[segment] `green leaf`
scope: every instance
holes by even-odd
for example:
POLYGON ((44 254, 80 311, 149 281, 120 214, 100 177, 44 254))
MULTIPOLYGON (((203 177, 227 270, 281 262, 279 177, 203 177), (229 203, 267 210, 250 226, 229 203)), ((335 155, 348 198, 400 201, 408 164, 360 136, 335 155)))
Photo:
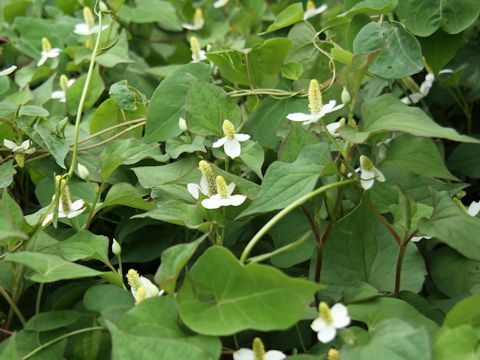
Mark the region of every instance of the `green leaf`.
POLYGON ((34 271, 35 272, 27 277, 32 281, 42 283, 48 283, 61 280, 74 279, 97 276, 103 274, 103 273, 84 266, 63 260, 61 257, 53 255, 26 251, 19 252, 8 254, 4 260, 21 264, 22 264, 34 271))
POLYGON ((478 342, 480 341, 480 337, 475 329, 467 325, 462 325, 452 329, 446 328, 440 332, 433 345, 433 358, 436 360, 450 360, 456 358, 464 360, 475 360, 480 358, 480 350, 478 347, 478 342))
POLYGON ((200 244, 204 241, 207 235, 205 235, 190 243, 180 244, 170 247, 162 252, 161 257, 161 264, 155 275, 155 282, 164 290, 171 294, 175 293, 176 284, 178 277, 183 269, 195 252, 200 244))
POLYGON ((106 236, 96 235, 88 231, 81 231, 59 243, 58 247, 64 260, 72 261, 94 259, 101 261, 106 264, 109 264, 108 252, 109 240, 106 236))
POLYGON ((359 132, 350 127, 342 127, 338 132, 345 138, 355 143, 364 143, 371 135, 395 131, 404 132, 415 136, 422 137, 442 138, 460 142, 480 143, 480 141, 468 136, 458 134, 454 129, 442 127, 429 118, 421 109, 414 107, 409 107, 390 94, 385 94, 364 103, 362 111, 362 122, 360 122, 359 132))
POLYGON ((170 2, 159 0, 135 0, 136 5, 135 7, 124 5, 120 8, 119 16, 123 21, 138 23, 158 23, 161 28, 172 31, 178 31, 182 29, 181 24, 174 7, 170 2))
POLYGON ((19 241, 28 239, 26 232, 25 223, 23 214, 20 208, 9 195, 7 192, 4 192, 0 201, 0 243, 3 246, 10 246, 15 244, 19 241))
MULTIPOLYGON (((89 90, 86 97, 84 105, 84 110, 92 108, 97 101, 99 99, 105 88, 104 83, 100 75, 99 71, 99 67, 97 66, 92 73, 92 77, 90 83, 89 90)), ((78 106, 85 83, 86 79, 86 74, 83 74, 69 87, 66 93, 68 111, 71 115, 75 115, 77 112, 78 106)))
POLYGON ((148 201, 142 198, 142 196, 138 190, 129 183, 115 183, 109 190, 103 202, 97 211, 101 209, 113 206, 126 206, 138 209, 149 211, 154 209, 157 207, 153 201, 148 201))
POLYGON ((221 343, 219 339, 200 335, 194 335, 186 333, 179 326, 176 301, 172 298, 164 297, 147 299, 124 314, 118 323, 118 327, 113 324, 107 324, 112 335, 112 359, 127 360, 134 358, 145 360, 167 360, 178 359, 201 360, 215 360, 219 358, 221 353, 221 343))
POLYGON ((302 63, 296 62, 290 62, 288 63, 283 65, 281 70, 282 74, 283 77, 292 80, 298 80, 304 71, 304 68, 302 63))
POLYGON ((480 262, 466 258, 454 250, 447 247, 441 247, 433 250, 432 254, 428 257, 429 271, 433 281, 439 290, 450 297, 454 298, 471 293, 473 287, 480 285, 480 262), (453 277, 456 281, 451 281, 453 277))
POLYGON ((267 29, 263 34, 265 34, 276 31, 283 28, 290 26, 298 22, 303 21, 304 13, 302 3, 294 3, 287 7, 279 14, 277 16, 274 21, 267 29))
MULTIPOLYGON (((381 292, 390 292, 394 290, 396 270, 396 264, 399 248, 397 242, 385 227, 368 208, 364 200, 356 209, 338 222, 336 224, 324 248, 322 268, 322 282, 326 284, 327 288, 324 292, 335 299, 339 299, 343 291, 361 282, 368 283, 381 292)), ((403 262, 401 277, 401 289, 417 292, 422 288, 426 271, 423 259, 417 250, 415 245, 409 244, 403 262)))
POLYGON ((49 116, 49 112, 45 109, 43 107, 32 105, 25 105, 20 107, 19 114, 20 116, 39 117, 45 117, 49 116))
POLYGON ((102 66, 111 68, 119 64, 133 63, 134 62, 129 56, 128 42, 127 33, 124 31, 122 31, 113 46, 106 51, 102 53, 96 57, 96 62, 102 66))
POLYGON ((424 235, 434 237, 448 245, 460 253, 468 258, 480 261, 480 239, 477 235, 480 231, 480 218, 473 217, 469 215, 454 202, 447 193, 437 193, 435 200, 435 204, 433 214, 428 220, 424 218, 419 220, 418 225, 418 230, 424 235))
POLYGON ((370 67, 369 71, 374 74, 387 79, 396 79, 409 76, 419 72, 423 69, 422 56, 420 45, 414 36, 413 36, 401 26, 393 25, 384 22, 383 26, 375 22, 371 22, 363 27, 357 35, 353 44, 354 53, 358 54, 363 53, 369 53, 376 50, 381 49, 376 59, 370 67))
POLYGON ((244 162, 246 166, 256 173, 261 180, 263 177, 262 171, 262 167, 264 160, 264 153, 263 149, 261 145, 254 141, 249 141, 244 145, 242 145, 242 149, 240 157, 243 162, 244 162))
POLYGON ((36 331, 40 332, 53 330, 71 325, 79 321, 81 316, 79 312, 72 310, 62 310, 60 311, 54 311, 44 312, 36 315, 29 319, 24 328, 30 331, 36 331))
POLYGON ((422 53, 431 69, 436 75, 441 70, 452 60, 463 43, 464 37, 462 33, 454 35, 448 34, 441 30, 438 30, 428 37, 419 39, 422 49, 422 53))
POLYGON ((473 178, 480 178, 480 145, 476 144, 459 144, 453 151, 447 161, 448 168, 457 173, 473 178))
POLYGON ((383 297, 360 303, 348 305, 349 314, 352 319, 367 324, 369 330, 375 329, 381 322, 388 319, 396 320, 401 319, 416 328, 425 328, 430 337, 433 338, 438 330, 438 326, 435 322, 418 312, 415 308, 405 301, 399 299, 383 297))
POLYGON ((207 335, 230 335, 245 329, 255 329, 263 331, 286 329, 293 325, 301 318, 306 306, 313 298, 314 293, 319 290, 320 285, 301 279, 296 279, 288 277, 278 270, 268 266, 256 264, 242 265, 226 248, 214 246, 210 248, 200 257, 187 274, 178 296, 180 315, 185 324, 193 330, 207 335))
POLYGON ((9 187, 13 181, 13 177, 16 173, 16 171, 13 165, 13 161, 7 161, 1 164, 0 165, 0 189, 3 189, 9 187))
POLYGON ((85 307, 89 310, 99 312, 102 316, 102 321, 106 320, 116 324, 123 314, 134 306, 134 299, 131 293, 117 286, 104 284, 90 287, 84 294, 83 302, 85 307))
POLYGON ((192 229, 197 229, 203 225, 204 221, 198 210, 196 205, 192 205, 177 201, 167 201, 161 203, 158 208, 145 213, 133 216, 132 218, 149 218, 186 227, 192 229))
POLYGON ((183 178, 186 178, 188 174, 197 169, 198 161, 193 158, 189 157, 166 165, 158 166, 150 166, 136 167, 132 169, 137 177, 141 186, 147 189, 158 187, 162 185, 179 181, 183 178))
POLYGON ((193 136, 190 142, 185 142, 185 139, 179 138, 172 138, 166 142, 166 153, 173 159, 177 159, 181 154, 186 153, 193 153, 198 151, 206 153, 205 142, 205 138, 201 136, 193 136))
POLYGON ((380 49, 375 51, 363 54, 355 54, 352 59, 351 63, 343 68, 340 74, 340 81, 347 89, 353 98, 357 97, 359 90, 364 78, 368 71, 368 70, 380 53, 380 49))
POLYGON ((378 359, 401 360, 427 360, 431 359, 431 353, 430 344, 427 333, 424 328, 416 328, 412 326, 400 319, 392 319, 383 321, 376 326, 371 333, 368 343, 364 345, 348 346, 342 349, 341 354, 342 360, 363 360, 378 359))
POLYGON ((438 28, 442 28, 446 32, 450 34, 457 34, 465 29, 473 23, 480 13, 480 2, 473 0, 432 0, 419 2, 415 0, 401 0, 395 11, 401 22, 412 32, 418 36, 428 36, 435 32, 438 28))
POLYGON ((453 180, 459 180, 449 172, 445 165, 443 158, 434 142, 432 140, 424 138, 417 138, 407 135, 403 135, 395 138, 388 144, 387 158, 381 163, 382 167, 392 167, 412 172, 420 175, 443 178, 453 180))
POLYGON ((338 15, 338 17, 353 17, 354 15, 367 13, 368 14, 372 13, 379 14, 387 14, 391 12, 397 5, 397 0, 365 0, 357 2, 347 11, 338 15))
POLYGON ((479 327, 480 312, 480 308, 478 306, 480 299, 480 295, 476 295, 465 298, 456 304, 447 314, 444 320, 443 327, 441 328, 454 328, 466 324, 476 328, 477 332, 479 327))
POLYGON ((275 162, 267 169, 261 189, 252 203, 240 216, 245 216, 257 213, 267 212, 283 208, 313 190, 324 166, 329 160, 329 153, 328 146, 322 143, 306 146, 294 163, 275 162))
MULTIPOLYGON (((145 131, 145 139, 148 141, 163 141, 178 135, 182 132, 178 125, 179 118, 184 117, 187 110, 187 101, 190 88, 195 80, 200 80, 207 81, 211 74, 211 70, 208 65, 201 63, 193 63, 178 68, 169 74, 160 84, 156 89, 152 96, 148 107, 147 116, 147 121, 145 131)), ((220 121, 220 119, 215 120, 220 121)))

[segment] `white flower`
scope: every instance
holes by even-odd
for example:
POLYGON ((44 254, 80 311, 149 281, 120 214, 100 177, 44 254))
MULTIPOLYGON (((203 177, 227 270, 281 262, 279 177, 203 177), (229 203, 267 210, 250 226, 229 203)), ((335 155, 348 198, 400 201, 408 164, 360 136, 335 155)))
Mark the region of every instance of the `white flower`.
MULTIPOLYGON (((84 23, 77 24, 75 27, 74 32, 75 34, 83 36, 89 36, 95 34, 99 32, 100 28, 99 26, 95 24, 95 20, 91 11, 89 7, 84 7, 83 11, 84 23)), ((104 25, 103 27, 102 25, 102 30, 108 28, 108 25, 104 25)))
POLYGON ((307 20, 315 16, 324 12, 328 8, 327 5, 324 4, 317 8, 314 2, 309 0, 306 5, 306 10, 304 13, 304 20, 307 20))
POLYGON ((161 290, 148 279, 146 277, 140 276, 138 272, 134 269, 130 269, 126 275, 127 279, 132 295, 135 299, 136 303, 137 304, 144 300, 144 299, 158 296, 162 296, 164 294, 164 290, 161 290))
POLYGON ((216 0, 213 5, 214 8, 219 8, 223 7, 227 4, 229 0, 216 0))
POLYGON ((233 159, 241 155, 241 147, 240 142, 246 141, 250 139, 250 135, 246 134, 237 134, 235 130, 234 126, 229 120, 224 120, 222 128, 225 136, 213 143, 212 148, 218 148, 223 146, 226 155, 233 159))
POLYGON ((480 201, 477 202, 473 201, 469 206, 467 209, 467 214, 473 217, 475 217, 480 211, 480 201))
POLYGON ((427 236, 415 236, 413 237, 412 237, 410 241, 413 242, 418 242, 423 239, 430 239, 433 237, 427 236))
POLYGON ((194 14, 193 23, 194 24, 183 23, 181 24, 183 28, 194 31, 199 30, 204 27, 205 21, 203 16, 203 12, 201 8, 197 8, 194 14))
POLYGON ((14 153, 29 154, 31 154, 35 152, 35 148, 30 148, 31 144, 30 140, 26 140, 24 141, 19 145, 18 146, 15 142, 5 139, 3 141, 3 145, 14 153))
POLYGON ((190 47, 192 55, 192 62, 194 63, 202 61, 207 59, 206 55, 206 51, 202 50, 199 43, 197 38, 193 35, 190 39, 190 47))
MULTIPOLYGON (((65 179, 59 175, 55 177, 56 188, 60 195, 58 201, 55 194, 52 198, 52 204, 57 203, 58 209, 57 214, 58 218, 73 218, 80 215, 84 212, 86 208, 84 207, 85 203, 84 200, 80 199, 73 202, 71 201, 71 197, 69 189, 65 179)), ((42 222, 42 226, 48 225, 54 218, 54 214, 53 212, 46 215, 46 216, 42 222)))
MULTIPOLYGON (((422 99, 428 95, 435 79, 434 75, 432 73, 428 73, 425 77, 424 81, 421 84, 418 92, 413 93, 400 99, 404 104, 410 105, 418 103, 422 99)), ((447 73, 453 73, 453 69, 444 69, 439 72, 439 75, 447 73)))
POLYGON ((10 74, 14 72, 17 68, 18 67, 14 65, 10 67, 0 71, 0 76, 5 76, 10 74))
POLYGON ((335 338, 337 330, 343 328, 347 327, 350 323, 350 319, 347 308, 342 304, 338 303, 334 305, 331 310, 325 302, 321 302, 319 306, 319 317, 312 322, 311 327, 317 334, 318 340, 323 343, 327 343, 331 341, 335 338))
POLYGON ((59 56, 61 52, 61 49, 57 48, 52 48, 50 43, 48 39, 44 37, 43 39, 42 37, 42 48, 41 57, 37 64, 37 66, 41 66, 42 65, 50 58, 55 58, 59 56))
POLYGON ((60 85, 62 89, 62 90, 53 91, 51 95, 51 99, 55 99, 58 100, 63 103, 66 102, 66 92, 69 87, 75 82, 75 79, 69 79, 64 75, 63 74, 60 78, 60 85))
POLYGON ((188 126, 187 128, 186 120, 184 118, 180 117, 179 120, 178 124, 180 129, 180 131, 181 129, 183 133, 184 132, 188 131, 188 126))
POLYGON ((242 204, 246 199, 246 195, 232 195, 235 188, 235 184, 231 183, 227 186, 226 182, 222 176, 217 176, 216 181, 216 190, 215 194, 210 195, 210 197, 201 201, 202 206, 207 209, 215 209, 219 208, 223 206, 238 206, 242 204))
POLYGON ((260 338, 254 338, 252 349, 242 348, 235 352, 234 351, 233 358, 235 360, 282 360, 286 358, 286 356, 283 352, 276 350, 272 350, 266 351, 262 342, 260 338))
POLYGON ((364 190, 369 190, 374 184, 375 179, 380 182, 384 182, 385 180, 383 173, 376 168, 368 157, 361 155, 360 158, 360 168, 356 170, 360 172, 360 179, 361 185, 364 190))
POLYGON ((322 98, 319 86, 318 81, 312 78, 309 88, 308 93, 309 107, 310 113, 291 113, 287 115, 287 119, 294 121, 299 121, 303 122, 303 125, 308 125, 316 122, 327 114, 338 110, 344 107, 344 104, 336 105, 336 101, 334 100, 329 101, 325 106, 322 102, 322 98))

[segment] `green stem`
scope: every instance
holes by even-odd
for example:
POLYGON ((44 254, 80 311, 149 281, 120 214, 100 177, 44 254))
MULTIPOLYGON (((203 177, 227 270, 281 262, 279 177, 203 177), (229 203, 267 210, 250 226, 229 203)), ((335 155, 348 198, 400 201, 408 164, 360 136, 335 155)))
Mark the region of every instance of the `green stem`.
POLYGON ((102 327, 96 326, 98 327, 93 327, 76 330, 62 335, 47 342, 41 345, 29 353, 22 357, 22 360, 25 360, 40 352, 41 351, 55 343, 71 336, 72 336, 83 333, 92 331, 103 330, 103 327, 102 327))
POLYGON ((99 200, 101 195, 105 188, 105 183, 102 183, 99 187, 95 195, 95 196, 94 200, 92 204, 92 209, 86 222, 84 228, 87 229, 88 229, 95 214, 96 206, 99 200))
POLYGON ((25 325, 26 321, 26 320, 13 299, 3 287, 0 287, 0 293, 10 305, 10 307, 16 315, 22 324, 23 325, 25 325))
POLYGON ((82 92, 77 111, 75 123, 74 134, 74 139, 72 157, 70 168, 67 177, 67 182, 73 175, 77 164, 78 148, 79 135, 80 123, 87 94, 93 73, 95 62, 97 52, 99 47, 102 30, 102 12, 98 12, 98 17, 99 21, 98 25, 99 29, 95 43, 92 53, 86 79, 82 92))
POLYGON ((303 196, 292 203, 278 213, 267 222, 255 235, 249 242, 243 251, 240 260, 243 264, 247 260, 250 253, 254 247, 265 234, 278 222, 286 215, 293 210, 312 198, 332 189, 343 186, 353 183, 357 181, 357 179, 349 179, 325 185, 303 196))
POLYGON ((40 283, 37 294, 36 304, 35 309, 35 314, 37 315, 40 313, 41 301, 42 296, 44 288, 44 283, 40 283))

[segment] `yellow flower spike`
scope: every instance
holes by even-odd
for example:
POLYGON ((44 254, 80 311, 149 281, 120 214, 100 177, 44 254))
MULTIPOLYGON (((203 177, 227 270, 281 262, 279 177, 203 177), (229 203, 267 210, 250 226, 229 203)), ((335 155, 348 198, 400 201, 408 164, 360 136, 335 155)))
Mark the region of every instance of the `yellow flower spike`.
POLYGON ((199 43, 197 37, 193 36, 190 39, 190 47, 192 54, 192 59, 196 60, 201 58, 201 48, 199 43))
POLYGON ((84 7, 83 11, 83 15, 85 23, 87 24, 89 28, 93 28, 95 25, 95 20, 91 10, 89 7, 84 7))
POLYGON ((233 139, 234 138, 236 133, 234 125, 228 120, 224 120, 222 127, 225 136, 226 136, 231 139, 233 139))
POLYGON ((42 45, 42 50, 43 52, 47 52, 52 49, 52 47, 50 42, 47 37, 43 37, 41 41, 42 45))
POLYGON ((257 337, 253 340, 253 343, 252 348, 253 352, 254 360, 263 360, 265 355, 265 348, 263 343, 261 339, 257 337))
POLYGON ((15 160, 19 167, 22 168, 24 167, 25 159, 25 154, 23 153, 16 153, 15 156, 15 160))
POLYGON ((323 302, 322 301, 319 305, 318 309, 320 318, 326 322, 327 324, 331 324, 333 321, 332 315, 329 307, 327 303, 323 302))
POLYGON ((331 348, 328 352, 327 356, 327 360, 340 360, 340 354, 338 350, 334 348, 331 348))
POLYGON ((194 16, 193 21, 194 25, 199 25, 204 23, 204 21, 203 12, 201 8, 197 8, 194 14, 194 16))
POLYGON ((137 289, 135 299, 135 303, 136 305, 147 298, 147 292, 145 288, 143 287, 141 287, 137 289))
POLYGON ((312 79, 310 82, 308 93, 309 109, 312 114, 316 114, 320 113, 323 104, 322 102, 322 98, 320 89, 318 81, 316 79, 312 79))
POLYGON ((135 270, 134 269, 130 269, 126 275, 127 281, 130 287, 136 289, 138 292, 138 290, 143 287, 141 286, 139 273, 135 270))
POLYGON ((307 0, 306 7, 307 11, 314 11, 316 10, 316 6, 314 2, 310 0, 308 2, 307 0))
POLYGON ((60 86, 64 92, 66 92, 69 86, 68 83, 68 79, 66 75, 61 75, 59 80, 60 86))
POLYGON ((222 198, 227 198, 229 195, 228 191, 228 187, 225 180, 222 176, 217 176, 216 179, 216 184, 217 192, 220 196, 222 198))
POLYGON ((216 187, 217 189, 215 175, 212 167, 211 164, 204 160, 199 161, 199 168, 202 173, 202 174, 206 181, 208 193, 212 195, 217 193, 216 187))

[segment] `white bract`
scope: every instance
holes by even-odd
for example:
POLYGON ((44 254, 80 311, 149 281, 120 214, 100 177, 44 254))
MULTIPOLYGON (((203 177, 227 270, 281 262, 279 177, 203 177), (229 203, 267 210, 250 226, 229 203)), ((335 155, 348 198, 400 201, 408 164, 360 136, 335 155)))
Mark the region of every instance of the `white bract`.
POLYGON ((233 360, 282 360, 286 358, 286 356, 283 352, 276 350, 272 350, 266 351, 262 342, 260 338, 254 338, 252 349, 242 348, 233 353, 233 360))
POLYGON ((190 194, 197 200, 199 199, 200 193, 208 197, 209 197, 217 193, 216 188, 216 181, 212 166, 206 160, 201 160, 199 163, 199 169, 202 173, 202 177, 200 181, 200 184, 192 183, 187 184, 187 189, 190 194))
POLYGON ((52 48, 50 43, 48 39, 44 37, 43 39, 42 37, 42 48, 41 57, 39 61, 37 62, 37 66, 41 66, 42 65, 50 58, 55 58, 59 56, 61 52, 61 49, 57 48, 52 48))
POLYGON ((224 120, 222 128, 225 136, 213 143, 212 148, 218 148, 223 146, 226 155, 233 159, 241 155, 241 147, 240 142, 246 141, 250 139, 250 135, 246 134, 237 134, 234 126, 230 121, 224 120))
POLYGON ((178 124, 180 129, 180 131, 181 129, 183 133, 184 132, 188 131, 188 129, 186 121, 184 118, 180 117, 179 120, 178 124))
POLYGON ((360 158, 360 168, 356 170, 360 172, 360 179, 361 185, 364 190, 368 190, 373 187, 375 180, 380 182, 384 182, 385 178, 382 172, 377 169, 368 157, 361 155, 360 158))
POLYGON ((205 23, 204 17, 203 16, 203 12, 201 8, 197 8, 194 14, 193 23, 191 24, 187 23, 183 23, 181 24, 183 28, 194 31, 202 29, 205 23))
POLYGON ((480 201, 476 202, 474 201, 468 206, 467 210, 467 214, 473 217, 477 216, 480 211, 480 201))
POLYGON ((60 78, 60 85, 62 90, 53 91, 51 95, 51 99, 59 100, 59 101, 63 103, 66 102, 66 92, 69 87, 75 82, 75 79, 69 79, 64 75, 63 74, 60 78))
POLYGON ((219 8, 223 7, 227 4, 229 0, 216 0, 213 5, 214 8, 219 8))
MULTIPOLYGON (((413 93, 400 99, 404 104, 410 105, 418 103, 422 99, 428 95, 435 79, 434 75, 432 73, 428 73, 425 77, 424 81, 421 84, 418 92, 413 93)), ((439 74, 451 73, 454 71, 450 69, 444 69, 439 72, 439 74)))
MULTIPOLYGON (((83 36, 89 36, 98 33, 100 29, 99 25, 95 25, 95 20, 91 11, 89 7, 84 7, 83 11, 84 23, 77 24, 75 27, 74 32, 75 34, 83 36)), ((105 30, 109 26, 107 25, 103 25, 101 30, 105 30)))
POLYGON ((231 182, 228 186, 222 176, 217 176, 216 181, 216 190, 215 194, 210 195, 208 198, 201 201, 202 206, 207 209, 217 209, 223 206, 238 206, 242 204, 246 199, 246 195, 232 195, 235 188, 235 184, 231 182))
POLYGON ((331 310, 325 302, 321 302, 319 306, 319 317, 312 322, 310 327, 317 333, 317 337, 319 341, 323 343, 327 343, 331 341, 335 338, 337 330, 343 328, 347 327, 350 323, 350 319, 347 308, 342 304, 338 303, 334 305, 331 310))
POLYGON ((306 10, 304 13, 304 20, 307 20, 326 11, 328 7, 324 4, 318 7, 317 8, 314 2, 309 0, 306 5, 306 10))
POLYGON ((14 72, 17 68, 18 67, 14 65, 12 66, 11 66, 5 69, 0 71, 0 76, 6 76, 14 72))
POLYGON ((197 38, 193 35, 190 39, 190 47, 192 55, 192 62, 194 63, 199 62, 205 60, 207 60, 206 53, 205 51, 201 49, 200 45, 197 38))
POLYGON ((130 269, 126 276, 132 295, 135 299, 136 304, 137 304, 146 299, 158 296, 162 296, 164 293, 164 291, 160 289, 155 285, 147 278, 139 275, 137 271, 133 269, 130 269))
POLYGON ((16 154, 18 153, 27 154, 31 154, 35 152, 35 148, 30 148, 31 144, 30 140, 26 140, 24 141, 19 145, 18 145, 14 142, 7 139, 3 139, 3 145, 12 152, 16 154))
POLYGON ((307 125, 318 122, 320 119, 329 113, 339 110, 344 107, 344 104, 336 105, 336 100, 330 100, 325 106, 322 102, 322 98, 319 85, 317 80, 311 79, 308 94, 309 107, 310 113, 291 113, 287 115, 287 119, 294 121, 299 121, 303 122, 303 125, 307 125))

